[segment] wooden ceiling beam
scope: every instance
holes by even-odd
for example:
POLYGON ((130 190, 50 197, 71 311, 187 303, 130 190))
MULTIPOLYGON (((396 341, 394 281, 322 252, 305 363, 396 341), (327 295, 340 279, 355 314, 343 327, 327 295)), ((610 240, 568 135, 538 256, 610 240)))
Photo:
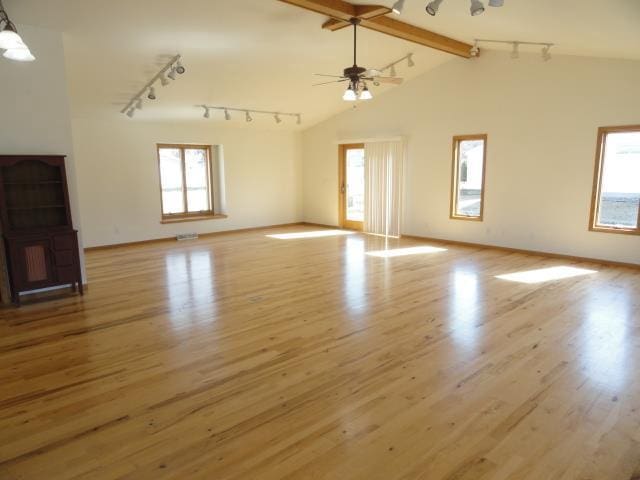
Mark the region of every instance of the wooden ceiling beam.
POLYGON ((465 58, 470 58, 472 45, 436 33, 386 16, 392 10, 387 7, 374 5, 354 5, 343 0, 279 0, 279 1, 331 17, 323 24, 322 28, 332 31, 336 31, 349 26, 351 18, 358 18, 362 19, 361 26, 372 30, 465 58))

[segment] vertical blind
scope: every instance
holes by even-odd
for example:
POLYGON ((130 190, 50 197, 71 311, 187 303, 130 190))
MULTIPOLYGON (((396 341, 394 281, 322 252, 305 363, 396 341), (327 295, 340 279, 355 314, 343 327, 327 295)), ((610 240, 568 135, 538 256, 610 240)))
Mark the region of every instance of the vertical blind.
POLYGON ((404 150, 402 141, 393 141, 391 142, 371 142, 365 144, 365 209, 364 232, 388 236, 399 236, 401 231, 404 150))

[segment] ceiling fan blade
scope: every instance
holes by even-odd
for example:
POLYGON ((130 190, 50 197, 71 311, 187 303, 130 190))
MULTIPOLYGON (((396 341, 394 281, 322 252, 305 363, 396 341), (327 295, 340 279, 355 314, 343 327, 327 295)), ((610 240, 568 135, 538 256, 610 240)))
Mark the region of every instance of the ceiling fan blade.
POLYGON ((399 77, 373 77, 372 81, 373 80, 380 83, 399 85, 403 83, 404 79, 399 77))
POLYGON ((364 76, 369 77, 378 77, 382 75, 382 72, 378 70, 374 69, 370 69, 365 72, 364 71, 364 76))
POLYGON ((341 83, 346 81, 349 79, 340 79, 342 80, 338 80, 326 82, 314 84, 311 86, 317 86, 330 84, 337 83, 341 83))
POLYGON ((329 77, 336 78, 345 78, 344 76, 338 75, 333 75, 323 74, 315 73, 312 75, 319 76, 329 77))

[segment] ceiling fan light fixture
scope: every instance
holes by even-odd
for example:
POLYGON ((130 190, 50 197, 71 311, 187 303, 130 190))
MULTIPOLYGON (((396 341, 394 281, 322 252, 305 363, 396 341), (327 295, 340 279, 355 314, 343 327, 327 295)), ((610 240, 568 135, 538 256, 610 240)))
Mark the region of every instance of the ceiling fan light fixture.
POLYGON ((36 59, 27 47, 24 46, 20 48, 14 48, 8 49, 4 52, 3 57, 12 60, 23 62, 31 62, 36 59))
POLYGON ((427 5, 426 10, 429 15, 434 16, 436 15, 441 4, 443 0, 433 0, 427 5))
POLYGON ((470 12, 472 16, 476 16, 481 14, 484 12, 485 8, 483 4, 480 0, 471 0, 471 3, 470 12))
POLYGON ((365 84, 359 96, 359 99, 362 100, 371 100, 373 97, 372 93, 371 93, 366 84, 365 84))
POLYGON ((17 31, 13 23, 9 21, 2 31, 0 31, 0 49, 6 49, 27 48, 17 31))
POLYGON ((352 85, 350 85, 345 92, 343 96, 343 100, 351 102, 352 101, 356 101, 357 99, 357 95, 352 85))
POLYGON ((405 0, 397 0, 392 7, 392 10, 394 14, 400 15, 402 12, 404 8, 405 0))

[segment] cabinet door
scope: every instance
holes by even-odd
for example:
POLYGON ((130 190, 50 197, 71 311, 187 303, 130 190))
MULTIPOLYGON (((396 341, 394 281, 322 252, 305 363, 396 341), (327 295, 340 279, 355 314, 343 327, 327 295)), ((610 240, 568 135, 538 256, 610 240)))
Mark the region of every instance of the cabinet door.
POLYGON ((39 241, 21 242, 18 245, 17 258, 13 259, 16 266, 16 273, 20 284, 18 289, 35 289, 47 286, 54 282, 52 265, 51 260, 51 248, 50 241, 46 240, 37 240, 39 241))

